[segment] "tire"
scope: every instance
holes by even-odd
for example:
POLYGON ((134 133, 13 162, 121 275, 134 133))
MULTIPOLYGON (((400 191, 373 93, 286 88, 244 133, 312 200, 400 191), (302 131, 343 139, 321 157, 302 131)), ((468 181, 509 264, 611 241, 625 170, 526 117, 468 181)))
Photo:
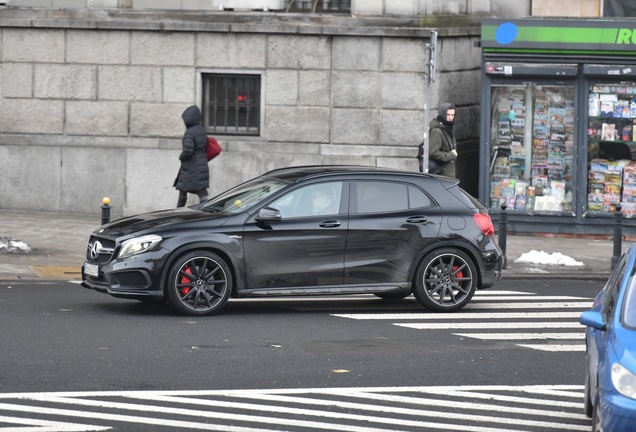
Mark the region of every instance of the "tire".
POLYGON ((600 399, 597 390, 596 394, 595 401, 593 409, 592 422, 592 432, 603 432, 602 418, 600 404, 600 399))
POLYGON ((225 261, 215 254, 207 251, 195 251, 182 256, 174 262, 169 273, 167 287, 167 296, 170 303, 177 311, 183 314, 193 316, 201 316, 212 315, 219 312, 226 303, 230 295, 233 283, 231 272, 225 261))
POLYGON ((409 293, 404 293, 400 292, 396 293, 392 293, 388 292, 390 293, 379 293, 373 294, 376 296, 384 300, 400 300, 409 296, 411 294, 409 293))
POLYGON ((586 358, 585 369, 585 375, 584 406, 584 410, 585 414, 588 418, 592 418, 594 408, 592 402, 592 398, 590 393, 591 391, 591 387, 589 371, 589 364, 586 358))
POLYGON ((425 256, 417 269, 414 282, 414 296, 420 304, 430 310, 437 312, 450 312, 459 310, 469 303, 476 291, 478 275, 474 263, 464 252, 450 248, 443 248, 432 252, 425 256))

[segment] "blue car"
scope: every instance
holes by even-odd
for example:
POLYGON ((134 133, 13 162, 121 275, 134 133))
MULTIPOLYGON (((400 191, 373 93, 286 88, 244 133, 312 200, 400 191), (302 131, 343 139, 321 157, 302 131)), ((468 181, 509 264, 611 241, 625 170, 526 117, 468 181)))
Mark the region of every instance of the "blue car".
POLYGON ((636 244, 625 252, 617 263, 607 283, 595 299, 592 309, 581 314, 579 321, 586 326, 586 341, 587 351, 584 406, 586 414, 593 419, 593 431, 613 432, 626 431, 636 431, 636 244))

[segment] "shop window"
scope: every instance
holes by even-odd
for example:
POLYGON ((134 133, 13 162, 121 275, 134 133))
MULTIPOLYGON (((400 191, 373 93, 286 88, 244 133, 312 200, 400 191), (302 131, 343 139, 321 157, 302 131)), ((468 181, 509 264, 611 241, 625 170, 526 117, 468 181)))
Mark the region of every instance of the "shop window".
POLYGON ((603 17, 617 17, 621 18, 630 17, 636 17, 636 6, 632 0, 603 0, 603 17))
POLYGON ((587 212, 613 212, 617 204, 621 205, 623 213, 632 217, 636 215, 636 148, 636 83, 626 82, 617 84, 594 84, 589 87, 588 138, 588 187, 587 212))
POLYGON ((574 86, 529 84, 493 86, 492 97, 492 107, 490 179, 490 207, 498 210, 504 203, 508 211, 531 213, 540 212, 572 212, 573 206, 574 102, 574 86))
POLYGON ((208 132, 218 135, 243 135, 258 136, 260 132, 261 100, 261 75, 219 74, 203 74, 202 78, 203 94, 203 112, 204 124, 208 132))

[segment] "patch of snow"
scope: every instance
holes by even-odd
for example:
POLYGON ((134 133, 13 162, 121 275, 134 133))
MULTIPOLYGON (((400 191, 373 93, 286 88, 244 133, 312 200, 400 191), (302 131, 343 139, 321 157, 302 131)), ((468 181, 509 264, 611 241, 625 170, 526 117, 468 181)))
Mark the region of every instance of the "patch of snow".
POLYGON ((0 253, 28 253, 32 251, 32 247, 26 243, 18 240, 8 239, 10 238, 0 237, 0 253))
POLYGON ((532 250, 523 254, 513 262, 520 263, 539 264, 546 265, 565 266, 580 267, 585 266, 585 264, 570 257, 557 252, 551 254, 541 251, 532 250))

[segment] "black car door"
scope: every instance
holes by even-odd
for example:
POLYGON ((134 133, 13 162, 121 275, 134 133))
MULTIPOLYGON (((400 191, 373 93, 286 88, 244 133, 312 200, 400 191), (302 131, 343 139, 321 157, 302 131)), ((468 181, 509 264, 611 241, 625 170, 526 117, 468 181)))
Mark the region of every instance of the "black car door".
POLYGON ((250 218, 244 228, 244 258, 247 289, 304 288, 343 284, 344 254, 347 227, 348 187, 347 182, 337 181, 304 185, 295 189, 267 204, 266 209, 270 215, 279 213, 281 217, 259 221, 257 217, 250 218))
POLYGON ((352 181, 350 191, 351 197, 349 225, 345 255, 345 284, 374 284, 406 282, 415 259, 424 248, 437 239, 442 218, 440 208, 428 196, 424 191, 412 184, 393 181, 368 180, 370 181, 352 181))

